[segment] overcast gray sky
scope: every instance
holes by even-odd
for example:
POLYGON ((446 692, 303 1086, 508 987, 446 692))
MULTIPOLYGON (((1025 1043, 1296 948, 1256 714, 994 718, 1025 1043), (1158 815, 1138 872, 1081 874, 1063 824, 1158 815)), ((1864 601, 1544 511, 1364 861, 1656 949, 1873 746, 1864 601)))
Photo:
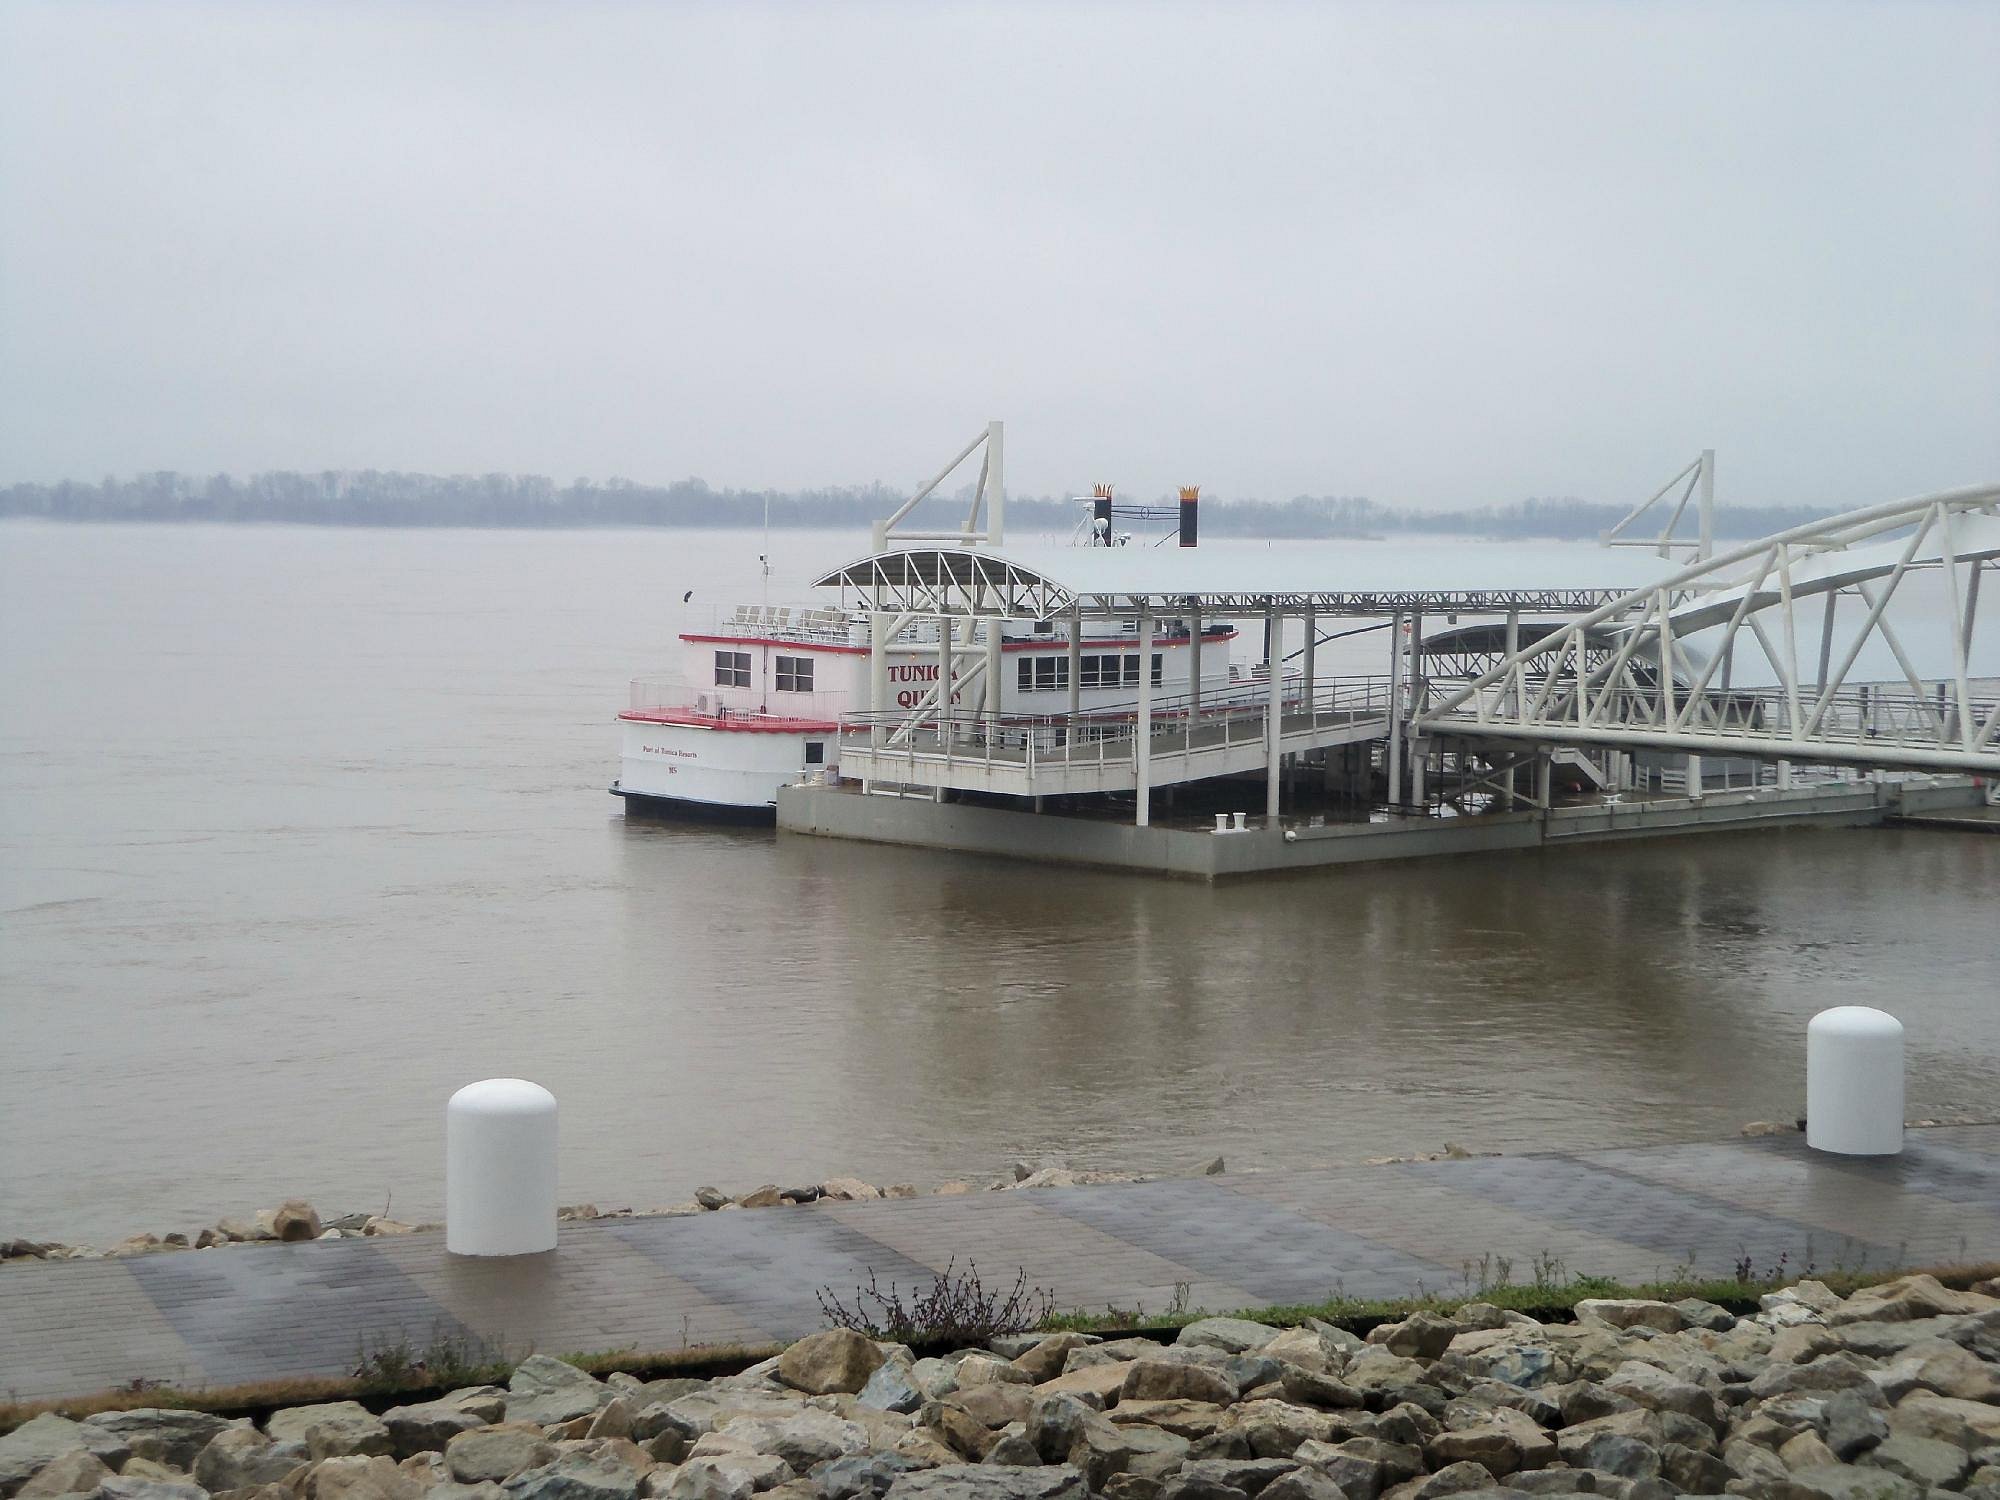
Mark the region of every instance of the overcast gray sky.
POLYGON ((0 5, 0 480, 276 468, 372 467, 775 486, 917 480, 991 416, 1007 419, 1010 489, 1055 493, 1110 479, 1135 496, 1198 480, 1218 495, 1360 494, 1415 505, 1508 501, 1532 494, 1640 499, 1703 445, 1715 446, 1726 501, 1847 505, 2000 474, 2000 4, 1575 4, 1245 6, 30 4, 0 5))

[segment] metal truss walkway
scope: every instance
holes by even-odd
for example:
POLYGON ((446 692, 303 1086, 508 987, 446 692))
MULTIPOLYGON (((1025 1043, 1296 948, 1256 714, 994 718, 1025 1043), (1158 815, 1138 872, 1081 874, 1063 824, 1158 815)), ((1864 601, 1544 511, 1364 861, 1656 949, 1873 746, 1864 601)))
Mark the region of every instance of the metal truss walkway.
POLYGON ((1409 722, 1412 735, 1589 747, 1639 748, 1889 769, 2000 772, 2000 642, 1978 639, 1980 580, 2000 556, 2000 484, 1898 501, 1803 525, 1695 563, 1537 636, 1470 681, 1428 683, 1409 722), (1886 651, 1902 676, 1889 682, 1855 683, 1850 676, 1869 646, 1886 651), (1945 675, 1923 676, 1913 642, 1928 638, 1945 675), (1731 687, 1740 647, 1746 665, 1773 686, 1731 687), (1608 630, 1616 649, 1600 648, 1608 630))

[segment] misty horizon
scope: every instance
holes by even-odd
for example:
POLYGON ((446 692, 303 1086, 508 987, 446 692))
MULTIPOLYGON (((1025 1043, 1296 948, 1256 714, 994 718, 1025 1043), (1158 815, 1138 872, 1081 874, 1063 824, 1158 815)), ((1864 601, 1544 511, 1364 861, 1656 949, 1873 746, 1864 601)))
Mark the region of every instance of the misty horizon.
MULTIPOLYGON (((545 476, 497 474, 446 476, 371 471, 273 472, 237 479, 229 475, 185 476, 160 471, 119 482, 0 485, 0 517, 59 521, 281 523, 329 526, 568 528, 615 527, 865 527, 899 509, 910 491, 883 486, 832 486, 796 491, 715 489, 697 477, 662 485, 580 479, 560 488, 545 476)), ((1361 495, 1299 495, 1282 502, 1203 495, 1201 503, 1205 536, 1359 538, 1388 533, 1570 539, 1598 538, 1624 519, 1630 507, 1565 497, 1532 497, 1502 505, 1418 509, 1384 505, 1361 495)), ((1079 528, 1087 513, 1082 495, 1008 495, 1007 522, 1015 530, 1079 528)), ((1806 508, 1721 506, 1714 517, 1718 535, 1748 536, 1798 525, 1818 514, 1806 508)), ((1148 533, 1176 529, 1178 494, 1152 497, 1120 494, 1126 528, 1148 533)), ((935 493, 911 512, 911 525, 934 527, 958 524, 973 496, 971 484, 935 493)), ((1665 524, 1672 500, 1653 514, 1653 528, 1665 524)), ((1657 535, 1641 524, 1636 534, 1657 535)))
POLYGON ((43 483, 103 474, 322 471, 699 476, 778 489, 912 483, 988 418, 1007 420, 1009 489, 1046 496, 1103 478, 1140 497, 1198 481, 1217 495, 1283 498, 1329 487, 1421 510, 1549 494, 1635 502, 1702 448, 1718 450, 1721 503, 1842 509, 2000 474, 2000 7, 1968 4, 1480 4, 1193 7, 1169 5, 242 5, 0 2, 0 478, 43 483))

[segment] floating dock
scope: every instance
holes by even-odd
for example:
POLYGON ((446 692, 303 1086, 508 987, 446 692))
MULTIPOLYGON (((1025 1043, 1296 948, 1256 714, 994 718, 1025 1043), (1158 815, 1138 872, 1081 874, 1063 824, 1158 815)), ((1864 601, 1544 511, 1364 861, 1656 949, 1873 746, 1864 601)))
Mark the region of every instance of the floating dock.
POLYGON ((1373 862, 1787 826, 1866 827, 1898 822, 1950 828, 1975 819, 1990 831, 2000 831, 2000 823, 1980 816, 1984 793, 1969 777, 1942 777, 1879 783, 1866 781, 1721 792, 1704 796, 1590 800, 1581 804, 1458 817, 1384 816, 1367 822, 1255 821, 1241 831, 1127 823, 896 794, 862 793, 858 787, 790 786, 779 791, 778 826, 788 832, 1211 881, 1373 862))

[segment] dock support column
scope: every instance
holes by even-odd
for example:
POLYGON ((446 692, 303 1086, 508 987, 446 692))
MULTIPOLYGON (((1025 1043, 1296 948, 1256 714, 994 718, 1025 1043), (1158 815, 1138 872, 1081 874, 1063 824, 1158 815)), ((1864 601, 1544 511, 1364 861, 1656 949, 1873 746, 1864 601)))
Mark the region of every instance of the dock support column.
POLYGON ((1139 646, 1138 705, 1134 748, 1136 776, 1136 826, 1147 827, 1150 821, 1152 719, 1153 715, 1153 691, 1151 671, 1152 643, 1152 618, 1149 605, 1142 603, 1139 608, 1137 622, 1139 646))
MULTIPOLYGON (((1072 718, 1080 712, 1081 673, 1080 669, 1081 625, 1080 605, 1072 605, 1068 625, 1067 660, 1068 686, 1068 713, 1072 718)), ((1072 723, 1069 727, 1070 732, 1075 731, 1072 723)))
POLYGON ((951 617, 940 615, 937 622, 939 631, 938 654, 938 681, 936 697, 936 719, 940 749, 948 764, 953 727, 950 716, 952 689, 954 623, 951 617))
MULTIPOLYGON (((1505 654, 1511 659, 1519 648, 1519 609, 1509 609, 1506 617, 1505 654)), ((1513 811, 1517 804, 1517 767, 1510 764, 1505 773, 1503 797, 1503 809, 1513 811)), ((1519 706, 1513 685, 1515 678, 1510 674, 1508 687, 1503 698, 1505 712, 1511 715, 1518 712, 1519 706)))
POLYGON ((1686 795, 1692 798, 1700 798, 1704 795, 1702 782, 1703 772, 1702 757, 1698 754, 1690 753, 1685 758, 1685 773, 1686 795))
POLYGON ((987 621, 988 631, 985 654, 985 689, 982 695, 987 717, 986 730, 990 747, 998 735, 1002 703, 1003 636, 1001 620, 997 617, 987 621))
POLYGON ((1776 764, 1776 786, 1779 791, 1789 791, 1792 787, 1792 762, 1786 759, 1779 759, 1776 764))
POLYGON ((1534 796, 1537 804, 1545 813, 1549 810, 1552 799, 1552 753, 1546 746, 1536 750, 1534 796))
POLYGON ((1424 804, 1426 789, 1425 782, 1426 762, 1429 751, 1429 741, 1412 738, 1410 745, 1411 785, 1410 801, 1414 805, 1420 807, 1424 804))
POLYGON ((870 737, 871 747, 879 748, 885 741, 887 727, 883 718, 889 707, 886 616, 880 611, 870 612, 870 664, 871 698, 869 706, 871 714, 870 737))
POLYGON ((1307 712, 1311 714, 1315 690, 1315 661, 1317 634, 1315 609, 1307 607, 1304 617, 1304 642, 1302 655, 1303 667, 1303 695, 1307 712))
POLYGON ((1190 732, 1197 727, 1201 707, 1202 685, 1202 618, 1199 604, 1192 607, 1189 617, 1190 633, 1190 672, 1188 726, 1190 732))
POLYGON ((1280 780, 1282 693, 1282 620, 1274 606, 1267 606, 1266 629, 1268 677, 1268 695, 1266 721, 1266 815, 1270 826, 1275 827, 1280 815, 1281 784, 1280 780))
POLYGON ((1401 716, 1403 651, 1403 613, 1398 609, 1392 613, 1391 656, 1389 678, 1388 742, 1386 763, 1387 789, 1386 799, 1392 806, 1401 802, 1402 740, 1401 716))

